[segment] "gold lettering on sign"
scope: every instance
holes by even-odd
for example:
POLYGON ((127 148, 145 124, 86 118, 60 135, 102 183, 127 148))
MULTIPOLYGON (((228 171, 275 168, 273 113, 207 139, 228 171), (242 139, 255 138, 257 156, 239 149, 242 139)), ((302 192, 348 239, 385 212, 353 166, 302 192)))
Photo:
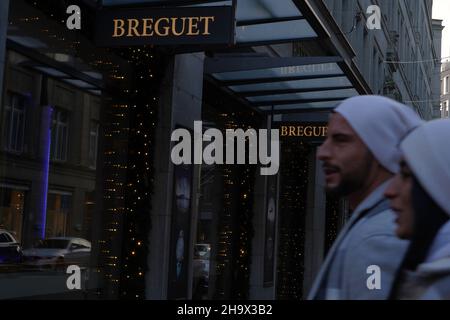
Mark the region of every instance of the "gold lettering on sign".
POLYGON ((137 29, 139 26, 139 20, 135 19, 128 19, 128 32, 127 37, 140 36, 140 35, 137 29))
POLYGON ((327 131, 328 127, 326 126, 294 126, 282 125, 280 128, 282 137, 304 137, 308 138, 313 137, 318 137, 325 138, 327 135, 327 131))
POLYGON ((152 36, 154 35, 153 26, 153 19, 151 18, 146 18, 142 20, 143 22, 143 31, 142 36, 149 37, 147 36, 152 36))
POLYGON ((312 128, 311 126, 307 126, 306 128, 305 126, 305 136, 307 137, 311 137, 312 135, 312 128))
POLYGON ((172 22, 172 31, 173 35, 178 36, 184 35, 186 27, 186 22, 187 18, 186 17, 182 17, 184 18, 181 18, 182 24, 182 29, 181 31, 177 31, 176 29, 177 25, 177 20, 180 20, 177 18, 171 18, 172 22))
POLYGON ((207 36, 211 35, 211 25, 216 22, 215 16, 203 16, 199 17, 174 17, 146 18, 134 19, 136 18, 122 19, 113 19, 113 30, 112 37, 116 38, 125 37, 150 37, 154 36, 165 37, 173 36, 177 37, 182 36, 199 36, 197 35, 207 36))
POLYGON ((190 17, 188 18, 189 22, 189 26, 188 30, 189 30, 187 34, 185 35, 199 35, 200 33, 200 31, 198 29, 198 22, 199 18, 197 17, 190 17), (194 24, 194 20, 196 21, 194 24), (195 30, 197 31, 194 31, 195 30))
POLYGON ((125 33, 125 27, 124 29, 125 21, 122 19, 114 19, 114 30, 113 37, 122 37, 125 33), (119 32, 120 29, 120 34, 119 32))
POLYGON ((289 136, 294 135, 295 135, 295 127, 294 126, 290 126, 289 129, 289 136))
POLYGON ((214 16, 211 16, 207 17, 202 17, 200 18, 200 22, 205 21, 205 25, 203 35, 210 35, 209 28, 209 24, 210 22, 214 22, 215 18, 214 16))
POLYGON ((165 37, 169 35, 169 33, 170 27, 168 26, 163 27, 164 32, 161 32, 160 27, 161 22, 166 22, 166 24, 169 24, 170 20, 167 18, 162 18, 157 20, 156 20, 154 28, 155 29, 155 33, 159 36, 165 37))

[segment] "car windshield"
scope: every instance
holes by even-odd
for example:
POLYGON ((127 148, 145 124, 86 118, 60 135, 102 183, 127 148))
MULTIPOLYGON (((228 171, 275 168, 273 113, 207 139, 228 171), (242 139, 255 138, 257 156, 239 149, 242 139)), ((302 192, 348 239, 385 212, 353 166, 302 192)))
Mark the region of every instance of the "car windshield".
POLYGON ((47 239, 39 242, 36 246, 36 248, 42 248, 59 249, 63 249, 67 248, 68 244, 69 244, 69 240, 59 239, 47 239))

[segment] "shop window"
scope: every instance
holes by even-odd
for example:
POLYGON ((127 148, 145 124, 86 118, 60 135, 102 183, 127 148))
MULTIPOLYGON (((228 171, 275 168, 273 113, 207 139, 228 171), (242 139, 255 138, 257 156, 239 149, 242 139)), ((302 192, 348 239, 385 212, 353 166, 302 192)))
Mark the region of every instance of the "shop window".
POLYGON ((55 109, 53 113, 53 121, 51 143, 51 159, 59 161, 67 161, 68 140, 69 116, 67 111, 59 109, 55 109))
POLYGON ((24 212, 25 191, 15 190, 11 188, 0 188, 0 228, 9 231, 16 237, 17 241, 21 241, 22 228, 22 224, 24 212))
POLYGON ((4 112, 4 134, 3 132, 4 140, 4 147, 6 151, 16 153, 22 153, 24 144, 25 120, 26 110, 25 112, 26 101, 25 97, 21 95, 9 92, 8 91, 6 98, 6 102, 4 112))
POLYGON ((55 237, 70 236, 68 233, 68 228, 69 216, 71 211, 72 205, 72 195, 63 193, 62 194, 50 192, 48 195, 47 205, 46 228, 46 237, 55 237))
POLYGON ((95 170, 96 166, 97 157, 98 143, 99 127, 98 123, 92 121, 90 125, 89 144, 89 155, 88 153, 89 161, 89 167, 94 168, 95 170))

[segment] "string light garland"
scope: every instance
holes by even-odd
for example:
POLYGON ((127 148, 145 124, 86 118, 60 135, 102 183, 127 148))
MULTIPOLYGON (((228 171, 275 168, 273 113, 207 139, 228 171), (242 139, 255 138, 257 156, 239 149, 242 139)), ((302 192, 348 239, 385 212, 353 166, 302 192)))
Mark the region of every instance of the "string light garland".
POLYGON ((120 276, 120 297, 127 299, 145 299, 145 283, 144 278, 147 271, 147 259, 149 252, 149 232, 151 228, 151 197, 153 193, 154 181, 153 156, 155 155, 154 144, 155 129, 157 122, 157 111, 159 84, 163 67, 162 58, 149 48, 124 49, 122 55, 132 65, 135 72, 132 81, 132 91, 129 95, 132 104, 127 115, 129 120, 127 175, 125 189, 125 206, 123 242, 122 250, 123 254, 120 276))
MULTIPOLYGON (((241 300, 249 298, 251 258, 252 254, 252 239, 254 234, 253 225, 253 206, 254 180, 257 169, 256 165, 221 165, 216 167, 222 192, 221 205, 216 212, 217 220, 215 256, 211 259, 215 260, 215 278, 211 279, 213 283, 214 291, 210 298, 215 299, 234 299, 241 300)), ((206 94, 205 101, 212 101, 211 105, 205 102, 203 119, 215 123, 216 128, 222 130, 239 128, 245 130, 258 127, 259 118, 254 112, 247 110, 237 110, 233 107, 236 103, 228 99, 215 89, 206 84, 205 90, 206 94)))
POLYGON ((155 130, 157 123, 157 112, 159 88, 165 62, 162 57, 149 48, 129 48, 114 51, 131 65, 131 72, 127 74, 122 71, 121 76, 112 75, 111 79, 120 83, 121 91, 114 97, 113 101, 122 100, 124 104, 113 104, 109 111, 108 121, 105 127, 105 141, 104 164, 105 179, 104 200, 105 211, 108 215, 106 219, 104 238, 101 243, 104 266, 103 270, 106 283, 107 297, 118 297, 124 299, 145 300, 145 275, 147 271, 147 261, 149 250, 149 234, 151 227, 151 201, 154 185, 154 170, 152 165, 155 152, 154 148, 155 130))

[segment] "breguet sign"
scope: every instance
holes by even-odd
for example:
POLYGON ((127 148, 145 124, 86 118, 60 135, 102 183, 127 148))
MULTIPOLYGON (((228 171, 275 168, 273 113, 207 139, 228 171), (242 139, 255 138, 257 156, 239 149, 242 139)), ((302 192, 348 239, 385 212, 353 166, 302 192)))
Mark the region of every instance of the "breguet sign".
POLYGON ((275 127, 279 129, 280 139, 293 138, 312 141, 322 141, 326 139, 328 127, 327 123, 315 122, 308 123, 302 122, 303 123, 287 122, 280 123, 276 123, 275 127))
POLYGON ((148 45, 174 45, 231 44, 233 40, 233 19, 232 8, 228 6, 220 7, 211 7, 145 8, 105 8, 99 11, 96 21, 96 41, 99 46, 107 46, 114 47, 148 45))

